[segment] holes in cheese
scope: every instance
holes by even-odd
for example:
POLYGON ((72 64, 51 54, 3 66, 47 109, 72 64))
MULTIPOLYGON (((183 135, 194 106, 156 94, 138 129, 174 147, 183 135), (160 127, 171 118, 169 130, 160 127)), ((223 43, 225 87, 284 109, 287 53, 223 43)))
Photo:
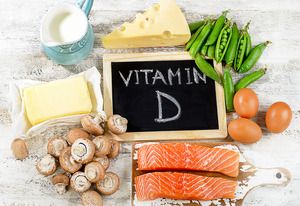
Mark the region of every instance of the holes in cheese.
POLYGON ((186 43, 189 39, 191 35, 188 25, 184 16, 180 9, 174 0, 160 0, 159 4, 155 6, 149 8, 144 14, 138 13, 135 19, 130 23, 125 22, 122 26, 127 28, 124 30, 117 29, 112 32, 103 38, 103 44, 106 49, 134 48, 144 47, 171 46, 182 45, 186 43))

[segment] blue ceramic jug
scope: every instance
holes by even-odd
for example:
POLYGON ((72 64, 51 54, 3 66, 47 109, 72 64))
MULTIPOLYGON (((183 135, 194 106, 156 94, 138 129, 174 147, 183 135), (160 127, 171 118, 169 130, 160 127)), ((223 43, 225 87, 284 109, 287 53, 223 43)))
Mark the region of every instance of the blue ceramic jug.
POLYGON ((80 0, 76 5, 68 4, 61 4, 52 8, 47 12, 42 21, 41 30, 41 40, 44 51, 49 58, 58 63, 64 65, 70 65, 78 63, 87 57, 90 53, 94 45, 94 35, 92 27, 88 21, 88 17, 93 4, 93 0, 80 0), (86 2, 84 10, 81 9, 86 2))

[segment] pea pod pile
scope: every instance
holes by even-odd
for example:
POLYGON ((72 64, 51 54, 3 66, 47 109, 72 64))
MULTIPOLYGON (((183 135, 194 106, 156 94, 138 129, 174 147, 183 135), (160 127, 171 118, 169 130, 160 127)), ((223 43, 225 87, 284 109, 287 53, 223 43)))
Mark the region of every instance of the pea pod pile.
POLYGON ((218 19, 211 19, 211 16, 204 21, 197 22, 189 25, 191 32, 196 32, 195 33, 187 44, 186 50, 188 50, 191 57, 195 58, 196 64, 204 74, 217 82, 224 87, 226 107, 227 111, 229 112, 233 110, 233 96, 239 89, 247 87, 250 84, 262 77, 265 73, 267 69, 262 69, 251 73, 243 78, 235 85, 233 83, 231 74, 229 69, 232 67, 238 73, 245 73, 252 69, 261 56, 267 45, 272 42, 267 41, 256 46, 252 49, 251 37, 248 31, 251 20, 242 30, 239 30, 235 22, 232 24, 231 20, 227 20, 226 16, 229 10, 225 10, 218 19), (206 56, 211 59, 215 59, 217 63, 225 62, 225 69, 222 79, 215 70, 202 56, 206 56))

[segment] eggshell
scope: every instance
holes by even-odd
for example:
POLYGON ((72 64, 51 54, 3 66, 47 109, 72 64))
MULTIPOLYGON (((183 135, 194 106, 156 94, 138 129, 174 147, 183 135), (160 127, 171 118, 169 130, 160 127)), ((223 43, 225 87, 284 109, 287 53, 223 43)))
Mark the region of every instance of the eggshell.
POLYGON ((292 119, 292 111, 288 104, 284 102, 277 102, 273 104, 272 104, 267 111, 266 116, 266 120, 265 118, 266 125, 269 131, 273 133, 280 133, 286 130, 288 127, 292 119))
POLYGON ((259 141, 262 135, 262 131, 260 127, 254 122, 248 119, 244 118, 239 118, 230 122, 228 129, 229 135, 236 141, 241 142, 239 143, 250 144, 259 141))

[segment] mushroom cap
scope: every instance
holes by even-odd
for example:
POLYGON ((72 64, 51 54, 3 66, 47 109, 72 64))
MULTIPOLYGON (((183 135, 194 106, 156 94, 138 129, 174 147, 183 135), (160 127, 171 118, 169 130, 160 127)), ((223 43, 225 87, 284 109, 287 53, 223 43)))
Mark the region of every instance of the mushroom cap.
POLYGON ((12 154, 16 157, 14 158, 20 159, 24 159, 26 158, 28 154, 27 152, 27 148, 24 140, 23 140, 19 138, 12 140, 11 146, 12 154))
POLYGON ((37 168, 38 172, 44 175, 50 175, 54 173, 57 169, 57 164, 56 160, 53 156, 49 155, 46 155, 38 161, 36 165, 36 170, 37 168))
POLYGON ((87 163, 91 161, 95 153, 95 148, 94 144, 91 140, 85 139, 77 139, 73 144, 71 148, 71 154, 75 161, 76 161, 83 164, 87 163))
POLYGON ((61 153, 64 148, 68 147, 68 143, 67 142, 64 138, 60 137, 56 137, 51 140, 50 141, 47 146, 47 149, 48 153, 56 157, 59 157, 61 153))
POLYGON ((108 120, 107 125, 109 130, 113 133, 117 135, 120 135, 125 133, 127 129, 127 125, 128 121, 126 118, 122 117, 119 115, 113 115, 108 118, 108 120))
POLYGON ((110 161, 109 163, 109 159, 105 154, 104 156, 98 157, 94 156, 92 160, 93 161, 95 161, 100 162, 103 166, 106 171, 109 167, 110 161))
POLYGON ((84 129, 89 133, 96 136, 102 135, 104 132, 104 123, 106 120, 106 116, 101 115, 87 114, 88 115, 84 115, 81 120, 81 123, 84 129))
POLYGON ((76 192, 84 192, 90 188, 91 186, 91 181, 90 183, 86 177, 84 172, 77 172, 73 174, 70 180, 70 185, 72 189, 76 192))
POLYGON ((69 186, 69 177, 67 175, 59 174, 60 175, 56 175, 52 178, 52 182, 55 186, 57 183, 62 183, 67 186, 68 184, 69 186))
POLYGON ((104 177, 103 179, 96 183, 96 186, 99 191, 103 194, 106 195, 110 195, 114 193, 118 190, 120 182, 119 179, 118 175, 112 172, 107 172, 104 177))
POLYGON ((105 155, 107 155, 109 152, 110 154, 111 146, 110 142, 108 138, 102 135, 100 136, 98 136, 93 139, 93 142, 95 146, 95 156, 98 157, 105 155))
POLYGON ((114 139, 110 139, 111 147, 110 153, 107 155, 109 158, 115 158, 118 154, 120 149, 120 145, 118 141, 114 139))
POLYGON ((82 138, 83 139, 87 139, 92 140, 92 138, 87 132, 82 129, 78 128, 73 128, 75 129, 72 129, 68 132, 66 137, 67 137, 68 142, 72 144, 78 139, 82 138))
POLYGON ((95 183, 99 181, 104 178, 105 173, 105 169, 101 163, 94 161, 96 162, 91 162, 86 165, 84 171, 86 177, 90 182, 95 183))
POLYGON ((95 191, 87 191, 82 194, 81 199, 83 206, 103 206, 103 200, 100 194, 95 191))
POLYGON ((82 165, 81 163, 76 162, 73 158, 71 154, 71 147, 66 147, 68 148, 63 149, 59 157, 59 161, 62 168, 67 172, 74 173, 81 169, 82 165))

